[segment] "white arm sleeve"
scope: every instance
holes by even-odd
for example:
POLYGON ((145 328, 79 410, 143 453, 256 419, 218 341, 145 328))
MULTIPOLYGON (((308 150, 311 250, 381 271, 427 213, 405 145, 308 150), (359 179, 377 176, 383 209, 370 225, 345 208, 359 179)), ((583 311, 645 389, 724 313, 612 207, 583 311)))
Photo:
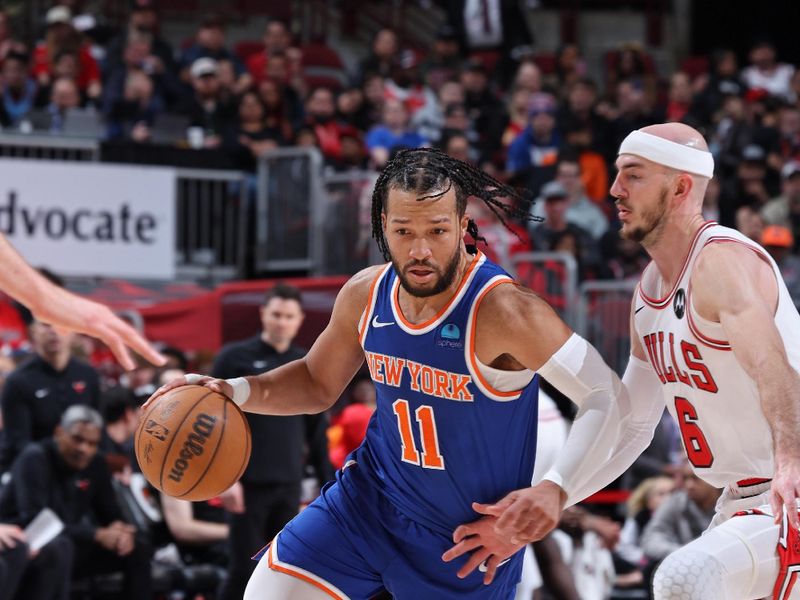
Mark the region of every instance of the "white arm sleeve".
POLYGON ((610 458, 618 442, 620 427, 620 417, 623 411, 627 411, 627 395, 618 377, 606 364, 596 350, 577 334, 573 334, 557 352, 538 370, 539 374, 574 402, 580 408, 569 435, 556 463, 544 477, 554 482, 567 492, 568 500, 575 496, 574 490, 583 482, 591 479, 593 473, 610 458))
MULTIPOLYGON (((659 380, 649 364, 631 355, 622 380, 624 398, 620 404, 620 426, 614 450, 605 461, 599 461, 593 456, 588 461, 591 467, 581 470, 584 476, 579 480, 570 480, 570 489, 564 488, 568 495, 567 506, 577 503, 612 482, 630 467, 634 461, 651 442, 655 429, 664 411, 665 401, 659 380)), ((557 478, 545 477, 559 483, 557 478)))

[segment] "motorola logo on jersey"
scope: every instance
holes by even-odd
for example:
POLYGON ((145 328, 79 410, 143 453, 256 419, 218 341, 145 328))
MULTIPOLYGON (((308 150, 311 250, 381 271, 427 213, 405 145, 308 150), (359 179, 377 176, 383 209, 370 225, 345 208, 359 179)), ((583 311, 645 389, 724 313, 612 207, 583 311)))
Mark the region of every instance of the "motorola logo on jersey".
POLYGON ((684 289, 680 288, 677 292, 674 298, 673 303, 673 309, 675 314, 678 319, 682 319, 685 313, 686 303, 686 295, 684 289))

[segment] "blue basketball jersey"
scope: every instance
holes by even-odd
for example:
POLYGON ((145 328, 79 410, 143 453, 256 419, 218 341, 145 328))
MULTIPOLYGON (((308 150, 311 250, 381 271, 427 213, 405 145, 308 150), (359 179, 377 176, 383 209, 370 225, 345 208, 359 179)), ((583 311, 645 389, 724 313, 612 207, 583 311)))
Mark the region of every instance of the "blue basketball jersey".
POLYGON ((359 324, 360 339, 377 392, 377 407, 362 445, 350 456, 399 511, 422 524, 449 536, 457 525, 477 519, 471 502, 493 503, 511 491, 530 485, 535 457, 537 426, 538 376, 520 391, 498 391, 481 374, 475 353, 475 320, 481 300, 494 286, 511 283, 511 277, 479 252, 473 259, 453 299, 430 321, 414 325, 404 318, 398 302, 400 282, 392 266, 387 265, 373 283, 368 304, 359 324))

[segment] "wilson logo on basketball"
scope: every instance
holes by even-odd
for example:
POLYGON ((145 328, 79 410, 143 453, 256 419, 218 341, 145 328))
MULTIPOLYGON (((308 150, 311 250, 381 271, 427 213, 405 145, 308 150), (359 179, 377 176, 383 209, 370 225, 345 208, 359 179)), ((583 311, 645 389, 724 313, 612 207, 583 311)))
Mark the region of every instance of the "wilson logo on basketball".
POLYGON ((217 418, 201 412, 196 418, 192 428, 192 431, 184 443, 178 457, 174 462, 170 471, 168 478, 176 482, 181 481, 185 471, 189 465, 189 461, 195 456, 199 456, 203 454, 205 444, 213 431, 217 418))

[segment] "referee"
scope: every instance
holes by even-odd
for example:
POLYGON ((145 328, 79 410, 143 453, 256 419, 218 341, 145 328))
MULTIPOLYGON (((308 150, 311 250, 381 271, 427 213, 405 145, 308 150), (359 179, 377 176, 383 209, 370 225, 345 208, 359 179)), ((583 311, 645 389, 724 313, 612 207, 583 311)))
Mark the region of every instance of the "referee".
MULTIPOLYGON (((305 463, 313 466, 320 486, 334 476, 328 459, 326 430, 328 424, 327 415, 268 416, 246 412, 252 434, 252 452, 250 461, 240 481, 226 496, 243 497, 243 511, 231 513, 229 542, 230 546, 228 577, 221 594, 222 600, 241 600, 249 578, 256 564, 251 558, 283 528, 298 512, 305 463)), ((254 337, 225 346, 215 360, 212 375, 217 378, 233 378, 260 374, 302 357, 306 351, 292 344, 304 319, 300 290, 280 282, 268 291, 260 310, 262 331, 254 337)))

